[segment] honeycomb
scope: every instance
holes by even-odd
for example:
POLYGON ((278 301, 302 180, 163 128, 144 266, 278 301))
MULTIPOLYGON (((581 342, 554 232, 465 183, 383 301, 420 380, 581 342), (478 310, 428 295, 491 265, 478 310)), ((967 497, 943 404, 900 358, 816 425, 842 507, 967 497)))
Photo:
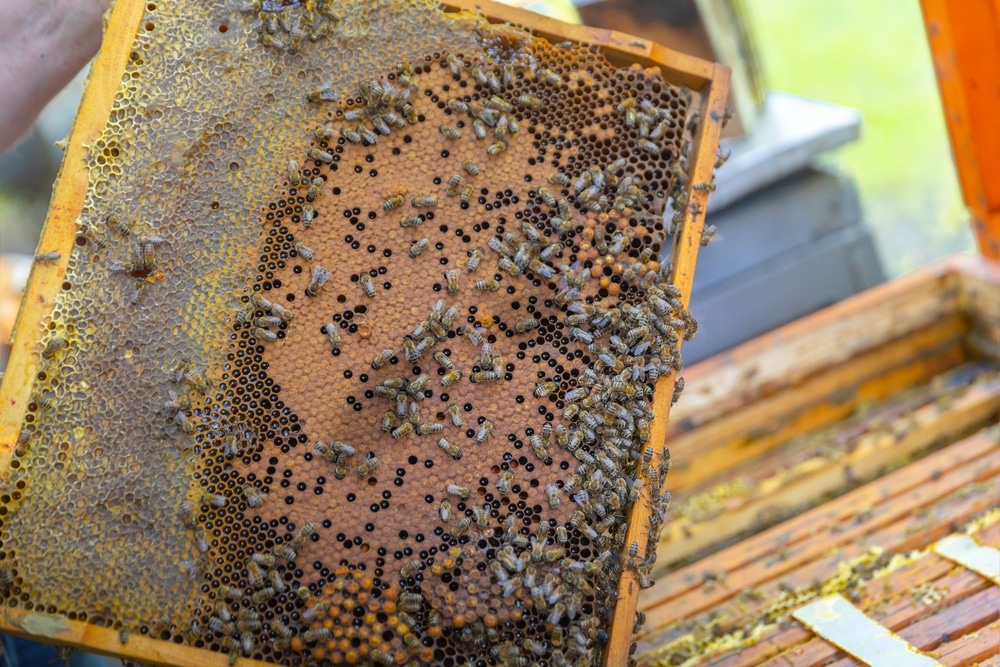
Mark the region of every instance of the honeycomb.
POLYGON ((0 495, 0 563, 5 603, 138 635, 281 664, 588 665, 600 660, 622 571, 646 572, 645 545, 625 544, 626 520, 646 478, 654 486, 653 542, 668 495, 659 488, 670 462, 648 447, 654 383, 682 369, 677 343, 696 331, 660 259, 668 234, 662 218, 668 202, 683 211, 690 191, 711 186, 688 183, 686 157, 697 122, 694 94, 665 80, 659 68, 613 66, 595 46, 550 42, 521 28, 423 2, 276 1, 209 3, 147 3, 105 131, 88 149, 89 185, 65 279, 42 333, 31 399, 0 495))

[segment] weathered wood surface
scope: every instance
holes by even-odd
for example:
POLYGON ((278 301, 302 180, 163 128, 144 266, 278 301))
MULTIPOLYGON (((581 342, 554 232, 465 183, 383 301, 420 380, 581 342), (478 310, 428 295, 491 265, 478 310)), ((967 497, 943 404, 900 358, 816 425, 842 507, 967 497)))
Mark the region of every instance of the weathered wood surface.
POLYGON ((693 366, 684 372, 688 391, 673 410, 668 436, 675 444, 678 435, 711 422, 783 389, 798 387, 806 379, 851 360, 859 355, 954 315, 966 317, 974 322, 998 317, 988 301, 1000 291, 1000 268, 973 255, 957 255, 870 290, 757 338, 734 349, 693 366))
POLYGON ((872 408, 865 416, 793 440, 737 468, 730 469, 693 488, 681 489, 674 493, 675 505, 660 542, 658 566, 667 567, 731 542, 738 536, 752 534, 796 513, 816 505, 905 462, 912 457, 949 441, 948 437, 979 425, 1000 411, 1000 366, 973 363, 920 385, 905 398, 872 408))
MULTIPOLYGON (((985 579, 929 551, 878 574, 891 562, 889 557, 923 549, 995 506, 1000 493, 1000 436, 995 428, 981 431, 794 518, 661 578, 639 601, 647 616, 647 628, 639 640, 640 663, 651 664, 669 658, 670 644, 693 632, 705 631, 722 635, 737 629, 758 628, 759 635, 740 651, 733 646, 689 663, 731 667, 771 664, 818 665, 843 653, 787 619, 788 612, 842 579, 858 607, 897 632, 910 631, 919 644, 928 628, 951 627, 952 639, 997 621, 992 597, 998 589, 985 579), (933 625, 914 625, 968 599, 957 626, 943 616, 933 625), (922 602, 914 599, 915 591, 927 596, 922 602)), ((1000 545, 1000 524, 994 519, 975 535, 983 544, 1000 545)), ((956 657, 979 649, 956 649, 956 657)))

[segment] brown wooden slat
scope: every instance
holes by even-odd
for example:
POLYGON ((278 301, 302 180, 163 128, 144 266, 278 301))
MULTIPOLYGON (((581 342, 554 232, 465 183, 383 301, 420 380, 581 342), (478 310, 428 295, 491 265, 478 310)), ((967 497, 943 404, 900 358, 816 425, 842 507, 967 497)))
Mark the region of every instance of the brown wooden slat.
POLYGON ((985 478, 997 469, 1000 445, 991 435, 980 432, 926 458, 740 543, 705 560, 672 573, 648 590, 641 601, 652 626, 688 616, 724 600, 732 594, 719 591, 704 595, 694 590, 702 581, 704 572, 732 572, 731 590, 755 585, 786 573, 824 553, 835 544, 842 544, 909 514, 917 509, 978 479, 985 478), (877 510, 878 516, 864 526, 850 527, 835 535, 825 534, 830 528, 863 509, 881 502, 886 503, 877 510), (765 566, 763 560, 788 547, 788 558, 777 566, 765 566))
POLYGON ((1000 410, 1000 376, 969 388, 960 397, 944 399, 949 403, 947 411, 942 411, 940 402, 925 406, 896 421, 908 432, 898 436, 889 429, 863 436, 852 442, 851 451, 842 458, 797 479, 789 481, 767 496, 750 500, 741 506, 729 508, 717 518, 700 524, 681 519, 668 526, 669 535, 660 544, 667 564, 706 549, 711 545, 754 527, 761 517, 793 514, 795 510, 816 503, 847 486, 854 479, 866 479, 875 476, 877 471, 948 438, 950 434, 961 432, 983 421, 1000 410))
MULTIPOLYGON (((796 625, 788 628, 777 628, 767 633, 752 645, 737 652, 725 654, 715 657, 705 664, 713 667, 752 667, 794 647, 805 643, 814 637, 812 632, 800 626, 796 625)), ((876 590, 881 591, 883 586, 894 591, 904 591, 911 586, 927 581, 932 581, 944 576, 954 567, 952 563, 936 555, 931 553, 903 567, 889 575, 884 582, 875 584, 876 590)), ((882 596, 872 591, 870 584, 864 592, 860 607, 867 610, 879 602, 882 596)))
POLYGON ((690 390, 674 409, 674 418, 667 434, 673 439, 679 434, 710 422, 778 390, 794 386, 820 371, 846 362, 862 353, 948 317, 957 310, 955 286, 958 272, 976 271, 981 258, 956 256, 877 287, 789 324, 687 369, 685 376, 690 390))
MULTIPOLYGON (((668 437, 672 458, 676 463, 669 476, 671 489, 680 490, 720 474, 797 436, 833 423, 848 416, 863 402, 882 399, 905 388, 926 381, 963 360, 960 342, 969 325, 962 318, 954 314, 918 332, 846 361, 830 371, 780 391, 692 431, 668 437)), ((686 394, 674 409, 678 411, 686 399, 686 394)), ((688 388, 699 380, 686 380, 688 388)))
MULTIPOLYGON (((725 588, 714 587, 708 594, 718 591, 728 594, 723 605, 702 609, 702 615, 690 614, 685 619, 710 624, 713 617, 732 618, 733 625, 742 627, 756 622, 759 617, 780 594, 783 588, 798 590, 826 580, 836 573, 839 563, 853 560, 866 552, 867 545, 852 543, 819 558, 808 560, 795 570, 782 577, 754 587, 762 599, 758 602, 740 602, 732 597, 745 587, 733 584, 730 576, 725 588)), ((952 526, 964 523, 991 506, 991 500, 1000 496, 1000 477, 994 477, 991 487, 976 494, 958 494, 936 506, 939 518, 923 530, 909 533, 913 523, 906 518, 867 538, 866 542, 884 547, 888 553, 906 552, 920 546, 925 546, 951 532, 952 526)), ((768 633, 747 651, 758 656, 754 659, 733 659, 724 663, 729 667, 759 664, 760 660, 797 645, 812 636, 798 632, 784 635, 782 629, 768 633), (770 645, 776 645, 776 651, 769 650, 770 645)), ((678 634, 669 630, 657 634, 655 622, 651 620, 650 629, 640 642, 644 653, 657 654, 655 647, 671 641, 678 634)), ((935 571, 927 571, 913 583, 929 581, 925 576, 944 575, 954 569, 954 565, 945 559, 927 553, 921 560, 938 565, 935 571)), ((872 589, 873 598, 860 600, 862 608, 877 606, 885 600, 887 591, 882 589, 872 589)), ((906 590, 905 580, 893 584, 890 579, 891 590, 906 590)))
POLYGON ((995 622, 989 626, 981 629, 976 632, 942 644, 935 653, 939 661, 948 667, 969 667, 978 663, 979 667, 1000 667, 1000 622, 995 622))
MULTIPOLYGON (((965 571, 952 563, 932 552, 927 552, 916 560, 894 571, 883 579, 871 582, 865 587, 856 605, 870 614, 888 599, 901 595, 907 595, 910 588, 926 582, 942 582, 949 573, 957 574, 965 571)), ((795 624, 795 627, 777 628, 766 633, 752 645, 736 652, 732 652, 714 657, 704 664, 708 667, 754 667, 783 652, 804 644, 814 638, 813 633, 795 624)), ((1000 523, 995 523, 978 532, 976 536, 977 540, 986 545, 1000 545, 1000 523)))

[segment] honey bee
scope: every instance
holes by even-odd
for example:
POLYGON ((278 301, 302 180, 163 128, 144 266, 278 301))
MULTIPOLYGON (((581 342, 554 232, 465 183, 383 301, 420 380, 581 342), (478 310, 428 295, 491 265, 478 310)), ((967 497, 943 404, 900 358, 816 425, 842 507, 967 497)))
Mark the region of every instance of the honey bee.
POLYGON ((292 636, 292 630, 287 626, 278 618, 274 618, 270 623, 270 626, 276 637, 282 640, 289 640, 292 636))
POLYGON ((293 548, 286 544, 279 544, 272 549, 272 553, 277 557, 289 561, 294 561, 297 557, 297 553, 293 548))
POLYGON ((531 436, 529 440, 536 457, 543 461, 549 458, 550 454, 547 448, 539 435, 536 434, 531 436))
POLYGON ((536 78, 552 85, 560 83, 562 80, 561 76, 546 68, 538 68, 535 73, 536 78))
POLYGON ((327 101, 339 101, 339 95, 335 92, 331 86, 328 85, 308 93, 307 98, 310 102, 317 103, 327 101))
POLYGON ((364 141, 366 141, 371 145, 377 144, 378 136, 374 131, 362 125, 358 125, 356 129, 364 141))
POLYGON ((397 664, 394 655, 380 649, 372 649, 369 655, 372 661, 384 667, 391 667, 397 664))
POLYGON ((59 336, 52 336, 47 341, 41 352, 42 359, 51 359, 58 350, 65 348, 68 344, 67 340, 59 336))
POLYGON ((503 373, 496 371, 479 371, 473 373, 470 378, 472 382, 477 384, 482 383, 498 381, 503 378, 503 373))
POLYGON ((424 220, 421 216, 405 216, 400 219, 399 223, 400 227, 406 228, 419 226, 423 224, 424 220))
POLYGON ((425 390, 429 380, 429 376, 426 374, 421 374, 406 385, 406 392, 418 400, 422 400, 424 390, 425 390))
POLYGON ((527 93, 524 93, 517 97, 515 101, 516 106, 530 110, 537 110, 542 108, 543 104, 542 100, 527 93))
POLYGON ((391 434, 394 439, 398 439, 410 434, 414 433, 414 426, 411 421, 404 422, 398 427, 392 430, 391 434))
POLYGON ((433 357, 436 362, 443 368, 450 371, 453 367, 453 363, 450 358, 444 351, 439 351, 434 353, 433 357))
POLYGON ((557 199, 547 188, 543 187, 539 187, 537 192, 539 196, 544 202, 547 205, 554 208, 557 207, 557 199))
POLYGON ((516 323, 514 329, 517 334, 522 334, 535 329, 541 325, 538 320, 534 318, 526 318, 528 319, 521 320, 516 323))
POLYGON ((510 486, 514 478, 514 473, 510 471, 505 471, 501 478, 494 484, 501 494, 506 494, 509 492, 510 486))
MULTIPOLYGON (((301 614, 301 618, 306 621, 312 621, 326 614, 329 609, 329 604, 325 602, 321 601, 308 608, 301 614)), ((303 586, 298 589, 300 598, 304 601, 308 600, 312 596, 308 594, 308 589, 303 586), (306 597, 302 597, 302 592, 306 592, 306 597)))
POLYGON ((461 449, 449 441, 445 438, 439 438, 438 445, 455 460, 459 460, 462 455, 461 449))
POLYGON ((642 151, 654 155, 659 155, 661 150, 658 144, 648 139, 641 138, 636 141, 636 146, 642 151))
POLYGON ((441 433, 444 429, 443 425, 439 423, 425 423, 417 426, 417 434, 421 436, 441 433))
POLYGON ((414 208, 423 208, 436 207, 438 203, 437 197, 430 195, 421 195, 413 198, 411 203, 414 208))
POLYGON ((446 62, 447 63, 452 74, 456 76, 460 74, 463 64, 461 60, 456 55, 452 54, 447 54, 445 58, 446 62))
POLYGON ((305 604, 310 600, 312 596, 310 591, 307 586, 301 586, 295 591, 295 595, 305 604))
POLYGON ((457 269, 450 269, 446 271, 447 287, 449 294, 453 295, 458 293, 460 288, 459 281, 459 273, 457 269))
POLYGON ((408 253, 411 258, 418 258, 429 246, 429 239, 426 237, 413 242, 410 247, 408 253))
POLYGON ((448 139, 453 140, 457 140, 461 138, 461 131, 453 125, 447 124, 443 124, 439 127, 439 131, 448 139))
POLYGON ((462 165, 465 170, 469 175, 474 176, 478 175, 480 172, 478 165, 473 161, 468 159, 463 161, 462 165))
POLYGON ((498 141, 494 143, 487 147, 487 153, 492 156, 498 155, 504 152, 507 148, 507 143, 503 141, 498 141))
POLYGON ((223 598, 237 602, 243 599, 244 595, 244 591, 234 586, 228 585, 224 585, 219 592, 223 598))
POLYGON ((384 432, 389 432, 393 430, 395 421, 395 416, 392 410, 385 412, 382 418, 381 427, 384 432))
POLYGON ((461 100, 457 99, 449 99, 446 104, 449 109, 463 113, 469 113, 469 107, 467 103, 461 100))
POLYGON ((305 544, 305 543, 316 531, 315 525, 312 523, 305 523, 298 531, 293 541, 294 548, 301 549, 305 544))
POLYGON ((362 272, 359 277, 359 281, 367 297, 374 297, 376 293, 376 289, 371 276, 368 272, 362 272))
POLYGON ((252 508, 256 508, 262 506, 262 498, 256 488, 251 485, 245 485, 242 489, 247 502, 247 505, 252 508))
POLYGON ((405 564, 400 571, 400 577, 404 579, 410 578, 416 575, 425 568, 425 564, 421 559, 416 559, 405 564))
POLYGON ((462 375, 461 371, 457 369, 451 369, 446 373, 442 376, 440 382, 441 386, 449 386, 457 382, 461 379, 462 375))
POLYGON ((342 344, 342 338, 338 331, 338 326, 332 321, 326 324, 324 328, 327 337, 333 348, 339 348, 342 344))
POLYGON ((536 387, 534 391, 534 395, 541 398, 553 393, 559 389, 556 383, 551 381, 545 381, 543 382, 537 382, 536 387))
POLYGON ((251 560, 261 566, 267 568, 273 568, 276 564, 276 557, 272 554, 261 552, 256 552, 251 556, 251 560))
POLYGON ((372 123, 377 131, 383 135, 388 135, 391 133, 391 129, 388 123, 383 116, 377 115, 372 117, 372 123))
POLYGON ((300 241, 297 241, 293 246, 296 252, 306 260, 312 260, 314 256, 314 251, 300 241))
POLYGON ((307 229, 311 228, 312 221, 316 218, 316 212, 313 206, 307 203, 302 206, 302 220, 303 224, 307 229))
POLYGON ((34 261, 41 263, 50 263, 54 262, 60 258, 61 254, 55 250, 50 252, 37 254, 34 257, 34 261))
POLYGON ((453 425, 457 427, 462 426, 464 422, 461 415, 461 407, 457 404, 452 404, 448 406, 448 412, 451 418, 453 425))
POLYGON ((472 518, 464 516, 454 525, 453 525, 450 531, 451 535, 456 538, 467 533, 472 524, 472 518))
POLYGON ((556 172, 548 177, 547 179, 550 184, 555 184, 560 185, 564 187, 570 187, 570 181, 569 177, 565 174, 560 172, 556 172))
POLYGON ((469 499, 471 495, 471 491, 469 488, 461 486, 453 482, 449 482, 445 489, 448 494, 458 496, 461 500, 465 501, 469 499))
POLYGON ((320 627, 307 630, 302 634, 303 641, 307 643, 314 643, 323 640, 329 639, 332 635, 331 630, 321 625, 320 627))
POLYGON ((685 384, 684 382, 684 378, 678 377, 675 383, 672 396, 671 405, 675 404, 679 400, 680 396, 684 389, 685 384))
POLYGON ((395 354, 393 350, 389 349, 385 349, 374 357, 371 363, 372 370, 379 370, 389 363, 395 354))
POLYGON ((447 500, 442 500, 439 505, 439 513, 442 521, 446 523, 450 521, 451 517, 452 508, 451 503, 447 500))
POLYGON ((470 252, 466 267, 469 273, 475 272, 482 260, 484 254, 482 249, 477 247, 470 252))
POLYGON ((359 477, 363 477, 372 473, 381 465, 381 461, 375 456, 371 455, 364 460, 364 462, 357 467, 356 472, 359 477))
POLYGON ((253 324, 257 327, 265 328, 278 326, 283 322, 279 317, 271 316, 261 316, 263 317, 258 317, 253 320, 253 324))
POLYGON ((693 185, 693 190, 698 191, 706 191, 710 192, 716 190, 716 184, 713 182, 704 182, 693 185))
POLYGON ((546 485, 546 492, 551 509, 556 509, 560 506, 561 502, 559 493, 559 489, 557 485, 553 484, 554 485, 546 485))
POLYGON ((388 211, 402 206, 405 202, 405 196, 402 194, 394 194, 385 199, 383 206, 384 210, 388 211))
POLYGON ((360 144, 364 141, 364 137, 359 130, 360 126, 356 128, 349 128, 345 127, 340 129, 341 136, 349 142, 353 144, 360 144))
POLYGON ((486 138, 487 134, 487 129, 486 125, 482 119, 478 118, 473 120, 473 130, 475 135, 477 139, 482 140, 486 138))
POLYGON ((494 424, 492 420, 488 419, 485 419, 476 433, 476 439, 478 443, 483 444, 490 436, 494 429, 494 424))
POLYGON ((321 267, 313 267, 312 274, 312 280, 310 284, 305 290, 305 294, 310 297, 316 297, 319 291, 327 282, 331 275, 329 271, 321 267))
POLYGON ((275 596, 276 592, 273 587, 267 586, 253 593, 251 599, 254 604, 261 604, 275 596))
POLYGON ((490 279, 488 280, 482 280, 474 282, 474 289, 481 291, 498 291, 500 288, 500 283, 494 279, 490 279))
POLYGON ((446 192, 448 196, 457 196, 459 193, 463 184, 463 177, 459 174, 454 174, 449 180, 446 192))
POLYGON ((313 202, 316 198, 320 196, 322 186, 325 182, 322 177, 314 177, 312 180, 306 195, 307 202, 313 202))
POLYGON ((184 433, 190 435, 194 434, 196 430, 195 424, 187 416, 182 410, 175 413, 174 418, 175 423, 179 426, 184 433))
POLYGON ((329 153, 316 148, 309 148, 306 153, 310 159, 316 160, 330 165, 333 161, 333 155, 329 153))

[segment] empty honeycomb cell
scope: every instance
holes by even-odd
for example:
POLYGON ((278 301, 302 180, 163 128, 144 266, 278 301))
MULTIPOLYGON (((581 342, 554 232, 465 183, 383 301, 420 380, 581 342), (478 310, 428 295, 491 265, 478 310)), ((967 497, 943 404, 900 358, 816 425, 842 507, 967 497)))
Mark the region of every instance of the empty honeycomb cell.
POLYGON ((646 478, 654 487, 653 540, 667 499, 658 486, 668 467, 648 454, 655 381, 681 370, 678 343, 695 329, 660 259, 668 235, 662 219, 668 202, 684 209, 692 95, 649 66, 616 67, 586 44, 559 45, 471 14, 448 14, 429 2, 256 1, 245 3, 147 5, 104 134, 88 150, 89 186, 66 278, 39 345, 38 373, 0 502, 0 566, 11 578, 3 593, 10 605, 50 611, 144 635, 280 664, 593 664, 604 649, 620 573, 648 568, 625 548, 626 520, 646 478))

